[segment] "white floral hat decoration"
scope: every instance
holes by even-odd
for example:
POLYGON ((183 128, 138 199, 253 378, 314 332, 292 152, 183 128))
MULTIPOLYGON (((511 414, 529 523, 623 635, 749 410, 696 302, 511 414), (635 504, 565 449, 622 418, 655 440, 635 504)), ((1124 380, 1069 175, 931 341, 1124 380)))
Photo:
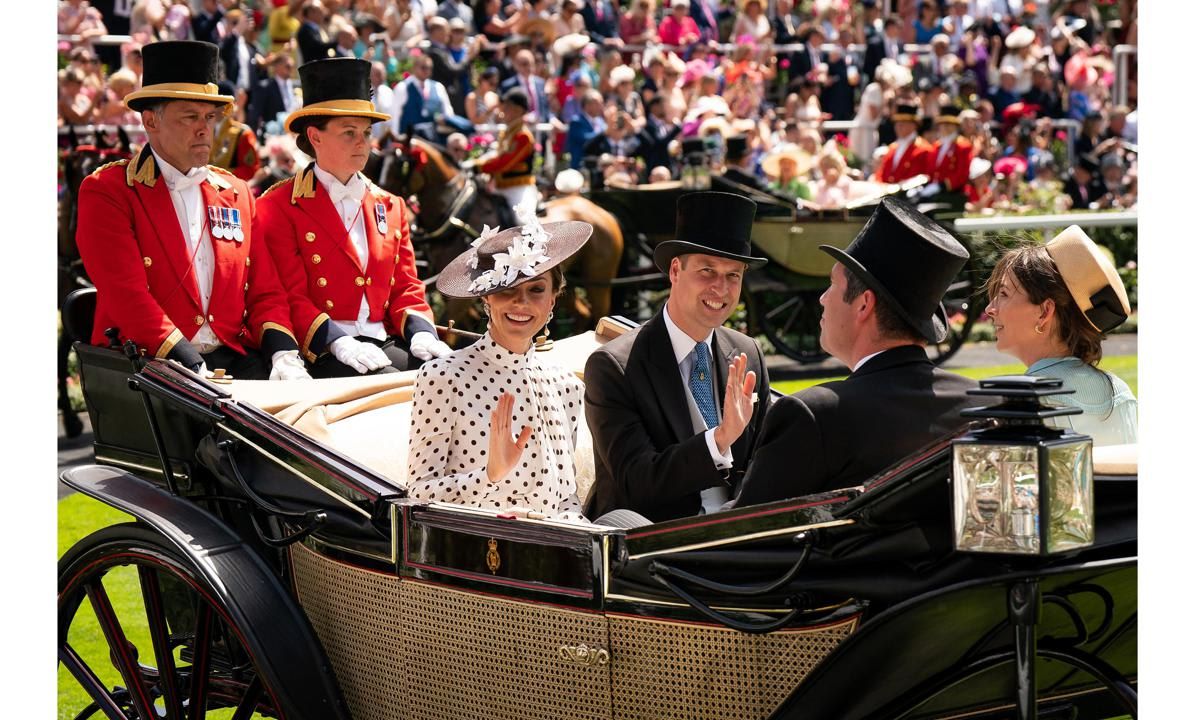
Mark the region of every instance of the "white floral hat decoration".
POLYGON ((438 276, 437 289, 444 295, 461 298, 480 297, 507 289, 542 274, 570 258, 591 236, 593 229, 589 223, 578 221, 566 221, 541 224, 530 208, 514 208, 521 225, 503 230, 486 226, 469 248, 448 264, 438 276))

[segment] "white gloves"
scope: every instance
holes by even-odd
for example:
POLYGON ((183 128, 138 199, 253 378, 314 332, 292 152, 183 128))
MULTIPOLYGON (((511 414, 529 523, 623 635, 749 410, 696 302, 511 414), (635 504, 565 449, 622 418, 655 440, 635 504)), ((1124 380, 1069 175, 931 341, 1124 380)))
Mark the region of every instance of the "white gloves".
POLYGON ((329 347, 331 352, 338 361, 352 368, 360 373, 366 373, 390 365, 391 361, 383 350, 373 344, 360 341, 350 336, 342 336, 333 341, 329 347))
POLYGON ((306 370, 297 350, 277 351, 272 356, 272 367, 269 378, 271 380, 311 380, 312 378, 306 370))
POLYGON ((433 358, 442 358, 452 353, 452 349, 444 342, 438 339, 434 334, 427 331, 422 331, 414 334, 410 340, 410 353, 424 362, 433 358))

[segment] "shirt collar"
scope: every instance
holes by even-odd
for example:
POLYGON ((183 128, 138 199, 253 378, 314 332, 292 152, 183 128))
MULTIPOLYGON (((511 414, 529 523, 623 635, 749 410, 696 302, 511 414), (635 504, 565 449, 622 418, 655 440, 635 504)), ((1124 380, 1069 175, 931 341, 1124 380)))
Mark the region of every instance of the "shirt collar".
POLYGON ((366 189, 361 173, 355 173, 347 184, 343 184, 335 177, 321 168, 318 163, 313 165, 317 179, 329 194, 331 198, 335 196, 341 197, 345 196, 350 198, 356 202, 360 202, 366 189))
POLYGON ((1052 366, 1076 367, 1084 364, 1081 359, 1072 356, 1066 357, 1053 357, 1040 359, 1028 367, 1025 374, 1032 374, 1052 366))
POLYGON ((487 363, 510 369, 520 369, 526 367, 531 363, 536 346, 531 342, 530 348, 523 354, 514 353, 499 344, 493 339, 489 329, 473 347, 478 347, 487 363))
POLYGON ((169 190, 182 190, 188 187, 198 186, 207 176, 207 167, 201 167, 193 168, 185 174, 166 161, 151 146, 151 150, 163 178, 169 190))
MULTIPOLYGON (((694 351, 697 343, 686 333, 676 325, 670 316, 666 306, 664 306, 663 315, 676 361, 677 366, 694 351)), ((708 345, 710 358, 712 355, 712 343, 714 331, 710 331, 704 342, 708 345)))
POLYGON ((882 350, 870 354, 860 359, 851 372, 856 372, 862 367, 871 359, 887 350, 882 350))

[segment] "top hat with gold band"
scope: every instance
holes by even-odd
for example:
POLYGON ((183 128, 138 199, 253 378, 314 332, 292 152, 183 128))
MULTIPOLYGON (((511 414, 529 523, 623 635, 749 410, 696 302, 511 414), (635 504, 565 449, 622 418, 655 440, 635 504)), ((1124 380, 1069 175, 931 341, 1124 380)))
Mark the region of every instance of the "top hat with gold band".
POLYGON ((306 117, 361 117, 376 121, 389 120, 391 115, 377 111, 371 99, 370 62, 353 58, 333 58, 312 61, 299 67, 304 105, 287 116, 284 130, 295 131, 293 124, 296 120, 306 117))
POLYGON ((961 123, 959 117, 960 109, 953 105, 946 104, 940 106, 938 114, 934 121, 937 123, 947 123, 957 125, 961 123))
POLYGON ((918 114, 918 107, 914 104, 898 103, 894 111, 891 116, 892 122, 905 121, 917 123, 919 121, 918 114))
POLYGON ((124 97, 124 104, 131 110, 139 112, 159 101, 176 100, 207 102, 225 106, 226 111, 231 110, 234 96, 220 94, 217 85, 219 79, 218 58, 218 47, 211 43, 196 41, 164 41, 145 45, 142 49, 143 65, 142 87, 124 97))

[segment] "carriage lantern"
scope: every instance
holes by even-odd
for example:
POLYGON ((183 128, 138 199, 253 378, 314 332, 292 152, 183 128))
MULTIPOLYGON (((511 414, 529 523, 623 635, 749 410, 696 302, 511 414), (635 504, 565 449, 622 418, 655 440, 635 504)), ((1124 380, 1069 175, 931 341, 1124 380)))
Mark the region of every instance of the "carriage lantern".
POLYGON ((708 190, 711 186, 711 168, 709 151, 703 139, 695 138, 683 141, 683 166, 681 172, 682 187, 689 190, 708 190))
POLYGON ((1090 546, 1095 539, 1092 473, 1092 438, 1065 429, 1046 426, 1045 419, 1080 413, 1081 409, 1043 405, 1040 398, 1074 392, 1062 389, 1061 379, 1024 376, 1003 376, 985 380, 970 394, 1002 397, 1000 404, 963 411, 965 417, 995 419, 994 425, 966 433, 953 442, 953 499, 955 546, 959 551, 1042 556, 1090 546))
POLYGON ((601 190, 604 188, 604 183, 602 173, 599 166, 599 158, 595 156, 585 156, 581 162, 584 181, 582 192, 588 192, 594 189, 601 190))

